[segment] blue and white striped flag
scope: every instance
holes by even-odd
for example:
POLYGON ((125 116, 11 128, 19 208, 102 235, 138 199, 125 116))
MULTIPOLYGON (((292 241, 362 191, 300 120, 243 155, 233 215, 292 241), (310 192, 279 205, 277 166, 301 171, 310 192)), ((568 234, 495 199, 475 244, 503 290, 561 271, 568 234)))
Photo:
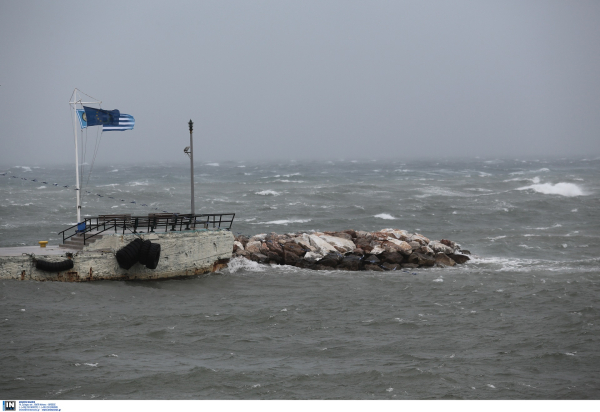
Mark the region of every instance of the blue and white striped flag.
POLYGON ((109 125, 105 124, 103 126, 103 131, 119 131, 132 130, 135 124, 135 120, 133 116, 126 114, 120 114, 118 124, 113 124, 115 123, 109 125))

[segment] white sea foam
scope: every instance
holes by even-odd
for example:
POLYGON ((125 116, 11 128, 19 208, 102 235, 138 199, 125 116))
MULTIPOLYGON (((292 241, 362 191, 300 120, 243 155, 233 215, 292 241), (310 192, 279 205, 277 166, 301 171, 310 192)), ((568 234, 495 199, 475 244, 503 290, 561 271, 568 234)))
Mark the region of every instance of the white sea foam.
POLYGON ((47 187, 45 186, 41 186, 36 189, 43 189, 47 187))
POLYGON ((150 184, 147 181, 143 182, 134 181, 127 184, 129 186, 147 186, 150 184))
POLYGON ((109 172, 117 172, 120 170, 118 169, 114 169, 109 172))
POLYGON ((391 220, 396 220, 396 218, 389 214, 385 213, 380 213, 382 214, 375 215, 374 217, 382 219, 391 220))
POLYGON ((516 190, 528 190, 530 189, 536 192, 544 194, 552 194, 564 196, 568 197, 581 196, 585 194, 580 187, 572 183, 566 183, 562 182, 554 185, 550 183, 536 184, 519 188, 516 190))
POLYGON ((266 224, 283 225, 287 225, 291 223, 306 223, 311 221, 311 219, 290 219, 288 220, 279 220, 266 222, 262 222, 252 223, 255 224, 266 224))
POLYGON ((218 163, 208 163, 204 165, 209 166, 216 166, 214 167, 219 166, 221 165, 218 163))
POLYGON ((253 272, 261 272, 265 270, 264 266, 263 266, 256 262, 246 259, 242 257, 235 257, 229 261, 227 268, 229 271, 229 273, 234 273, 239 270, 243 270, 253 272))
POLYGON ((14 166, 17 168, 22 168, 23 170, 23 172, 30 172, 32 171, 31 167, 25 166, 14 166))
POLYGON ((281 193, 271 190, 263 190, 265 191, 256 192, 254 193, 258 195, 269 196, 267 195, 275 196, 279 196, 281 193))

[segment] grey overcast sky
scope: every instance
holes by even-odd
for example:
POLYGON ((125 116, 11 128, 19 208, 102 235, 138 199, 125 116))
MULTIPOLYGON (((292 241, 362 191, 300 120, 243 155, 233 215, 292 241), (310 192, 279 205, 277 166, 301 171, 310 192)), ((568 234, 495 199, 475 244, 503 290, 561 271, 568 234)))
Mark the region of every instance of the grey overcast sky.
MULTIPOLYGON (((600 1, 444 1, 163 1, 0 1, 0 166, 74 162, 73 126, 68 102, 74 87, 101 100, 103 109, 116 109, 136 117, 135 131, 103 133, 98 162, 184 161, 182 149, 189 144, 188 119, 195 120, 196 161, 315 159, 497 157, 600 156, 600 1)), ((89 139, 96 139, 90 128, 89 139)))

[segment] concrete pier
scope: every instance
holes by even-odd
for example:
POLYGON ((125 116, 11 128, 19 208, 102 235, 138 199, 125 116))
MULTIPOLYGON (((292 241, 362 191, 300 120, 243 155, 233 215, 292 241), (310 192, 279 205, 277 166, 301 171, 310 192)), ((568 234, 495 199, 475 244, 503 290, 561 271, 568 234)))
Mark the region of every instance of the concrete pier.
POLYGON ((34 246, 26 247, 0 248, 0 279, 36 280, 41 281, 82 281, 105 280, 140 280, 185 277, 219 270, 227 264, 232 255, 234 236, 229 230, 203 230, 178 231, 135 235, 105 235, 94 243, 84 246, 82 250, 71 249, 55 246, 43 248, 34 246), (160 260, 156 269, 152 270, 138 263, 128 270, 120 268, 115 257, 117 251, 138 237, 161 245, 160 260), (36 259, 57 262, 72 258, 74 267, 67 272, 46 272, 36 268, 36 259))

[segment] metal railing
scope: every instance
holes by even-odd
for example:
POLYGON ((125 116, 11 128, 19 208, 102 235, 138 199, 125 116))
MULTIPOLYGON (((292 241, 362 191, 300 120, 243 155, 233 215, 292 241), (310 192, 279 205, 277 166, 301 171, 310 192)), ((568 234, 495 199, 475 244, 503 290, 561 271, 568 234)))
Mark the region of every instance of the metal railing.
POLYGON ((144 216, 118 215, 101 215, 94 217, 85 218, 84 221, 70 227, 58 233, 58 235, 62 235, 63 243, 74 236, 79 235, 83 237, 84 246, 88 240, 104 232, 114 230, 114 233, 154 233, 158 231, 162 231, 166 232, 205 229, 211 230, 219 229, 230 230, 236 213, 220 213, 218 214, 151 214, 144 216))

